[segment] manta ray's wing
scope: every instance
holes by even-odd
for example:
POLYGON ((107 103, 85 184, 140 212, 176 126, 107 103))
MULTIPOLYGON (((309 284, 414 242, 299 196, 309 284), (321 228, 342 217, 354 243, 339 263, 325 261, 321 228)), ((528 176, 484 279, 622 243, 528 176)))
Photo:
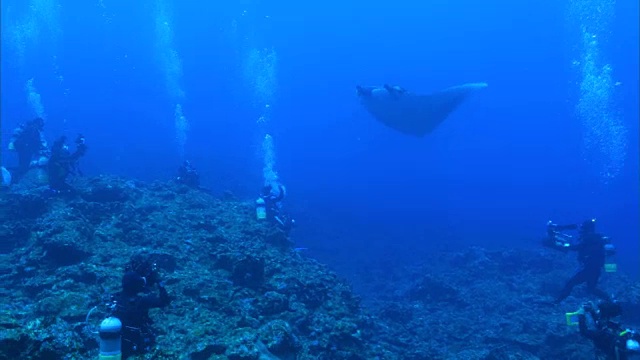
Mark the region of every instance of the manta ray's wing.
POLYGON ((403 133, 421 137, 431 132, 474 91, 486 87, 487 83, 472 83, 451 87, 441 91, 427 95, 414 94, 407 92, 390 91, 388 86, 369 88, 358 87, 358 92, 364 106, 377 120, 394 129, 403 133))

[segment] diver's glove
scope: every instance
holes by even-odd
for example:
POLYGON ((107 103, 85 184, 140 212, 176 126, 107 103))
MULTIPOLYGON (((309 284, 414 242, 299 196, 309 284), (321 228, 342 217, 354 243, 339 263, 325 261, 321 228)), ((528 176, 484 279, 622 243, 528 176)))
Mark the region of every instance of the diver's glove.
POLYGON ((76 145, 76 151, 74 155, 78 158, 84 156, 86 153, 88 146, 87 148, 85 137, 81 134, 79 134, 76 139, 75 141, 76 145))

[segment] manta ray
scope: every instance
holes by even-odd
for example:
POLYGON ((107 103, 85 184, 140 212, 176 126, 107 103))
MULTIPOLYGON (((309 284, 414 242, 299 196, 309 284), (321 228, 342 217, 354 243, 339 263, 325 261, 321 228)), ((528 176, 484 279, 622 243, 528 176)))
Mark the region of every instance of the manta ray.
POLYGON ((455 86, 430 94, 416 94, 408 91, 398 86, 391 86, 386 84, 382 86, 356 86, 357 93, 363 105, 373 117, 387 126, 405 134, 422 137, 431 132, 440 124, 471 94, 488 86, 486 83, 469 83, 455 86))

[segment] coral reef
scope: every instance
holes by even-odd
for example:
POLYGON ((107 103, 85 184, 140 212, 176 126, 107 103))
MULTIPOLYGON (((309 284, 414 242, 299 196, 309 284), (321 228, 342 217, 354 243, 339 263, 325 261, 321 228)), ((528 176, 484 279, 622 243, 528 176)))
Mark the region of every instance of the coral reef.
MULTIPOLYGON (((567 326, 565 313, 577 311, 585 301, 598 301, 582 287, 576 287, 572 296, 560 304, 553 304, 553 298, 572 274, 576 253, 568 254, 545 249, 529 249, 489 250, 476 247, 471 247, 458 252, 438 253, 427 259, 421 265, 401 266, 383 270, 366 269, 366 284, 361 287, 363 293, 384 294, 372 302, 366 302, 366 307, 377 315, 380 321, 386 325, 384 334, 376 334, 381 339, 400 339, 393 352, 398 353, 412 343, 429 344, 430 353, 422 352, 406 355, 404 359, 463 359, 476 360, 531 359, 565 359, 574 360, 594 358, 594 348, 590 341, 581 337, 576 326, 567 326)), ((624 306, 622 323, 637 329, 640 324, 640 286, 621 273, 603 273, 600 284, 624 306)))
MULTIPOLYGON (((253 204, 226 197, 220 200, 207 193, 172 182, 147 184, 115 177, 78 178, 75 194, 68 196, 50 195, 46 189, 26 182, 0 194, 0 336, 0 359, 96 359, 98 348, 96 326, 108 313, 109 295, 119 290, 124 267, 134 255, 153 258, 172 298, 171 307, 150 313, 158 332, 157 345, 145 358, 210 360, 401 359, 583 359, 592 356, 592 346, 564 323, 564 313, 579 305, 578 300, 559 308, 540 301, 567 277, 558 269, 562 256, 548 252, 492 251, 474 248, 457 253, 439 254, 421 266, 405 267, 370 276, 377 296, 370 307, 363 306, 348 284, 322 264, 299 253, 278 229, 255 219, 253 204)), ((626 279, 619 277, 607 286, 623 289, 622 296, 632 302, 639 300, 640 287, 624 287, 626 279)))
POLYGON ((303 257, 291 247, 284 233, 254 219, 254 210, 250 204, 228 200, 218 200, 203 192, 172 183, 145 184, 111 177, 99 177, 80 181, 73 197, 48 196, 45 188, 18 187, 0 197, 0 211, 5 219, 0 227, 0 292, 0 358, 32 358, 45 359, 97 357, 97 339, 91 332, 107 313, 106 304, 110 294, 118 291, 125 264, 135 255, 144 254, 153 258, 172 297, 171 308, 152 311, 156 327, 160 332, 154 358, 239 359, 277 358, 282 359, 362 359, 374 357, 372 348, 359 332, 370 320, 361 312, 358 298, 353 295, 348 285, 319 263, 303 257), (87 313, 96 306, 86 324, 87 313))

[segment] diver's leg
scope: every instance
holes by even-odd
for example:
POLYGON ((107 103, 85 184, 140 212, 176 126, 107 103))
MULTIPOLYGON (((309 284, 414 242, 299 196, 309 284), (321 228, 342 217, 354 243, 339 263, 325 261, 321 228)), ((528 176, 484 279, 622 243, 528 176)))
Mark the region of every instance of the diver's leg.
POLYGON ((561 302, 568 297, 575 286, 585 281, 585 272, 582 268, 572 276, 566 283, 564 287, 559 294, 555 300, 556 304, 561 302))
POLYGON ((598 270, 599 271, 594 271, 589 274, 587 279, 586 280, 587 288, 589 292, 600 298, 604 300, 609 300, 610 298, 608 294, 604 291, 598 288, 597 285, 600 275, 600 271, 598 270))
POLYGON ((32 157, 31 153, 28 153, 23 151, 18 153, 18 163, 19 161, 17 175, 23 175, 29 170, 32 158, 32 157))

